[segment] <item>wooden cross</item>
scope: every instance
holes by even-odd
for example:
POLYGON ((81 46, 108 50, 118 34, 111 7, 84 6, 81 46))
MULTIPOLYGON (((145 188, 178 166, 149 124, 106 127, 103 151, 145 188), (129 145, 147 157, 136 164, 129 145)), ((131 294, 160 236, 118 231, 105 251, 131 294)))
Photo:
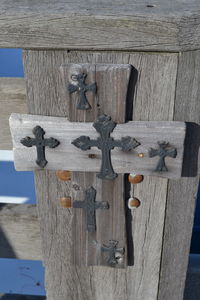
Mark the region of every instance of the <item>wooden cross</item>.
POLYGON ((138 146, 140 143, 135 140, 135 139, 128 136, 124 137, 120 140, 114 140, 110 135, 114 129, 117 124, 111 120, 111 117, 105 115, 101 115, 98 119, 93 125, 93 126, 100 135, 100 137, 95 140, 90 139, 90 137, 86 136, 80 136, 71 143, 82 150, 87 150, 92 147, 96 147, 102 151, 102 158, 101 169, 97 176, 102 179, 115 179, 117 176, 113 169, 111 161, 111 150, 117 147, 121 148, 123 152, 124 151, 130 151, 138 146))
POLYGON ((108 202, 97 202, 95 201, 96 195, 96 190, 92 187, 91 187, 87 189, 85 193, 85 200, 83 201, 74 201, 73 203, 73 207, 76 208, 82 208, 84 209, 86 213, 86 217, 87 229, 89 232, 95 232, 96 230, 96 209, 108 209, 109 207, 109 206, 108 202))
POLYGON ((168 171, 168 169, 166 166, 165 159, 167 156, 170 157, 174 158, 177 156, 177 152, 176 148, 174 148, 170 147, 169 143, 165 142, 158 142, 159 148, 160 149, 155 149, 151 148, 149 151, 149 157, 161 156, 156 167, 155 171, 158 172, 164 171, 168 171))
POLYGON ((51 137, 52 138, 46 139, 44 138, 45 132, 40 126, 35 126, 32 132, 35 136, 35 138, 27 137, 23 138, 20 142, 25 146, 28 147, 36 146, 37 152, 37 158, 36 163, 42 168, 44 168, 48 162, 45 157, 45 147, 47 146, 51 148, 53 148, 57 147, 60 143, 59 141, 51 137))
POLYGON ((80 94, 80 98, 79 101, 77 105, 77 109, 83 110, 87 110, 91 108, 91 107, 86 97, 86 92, 91 91, 96 92, 96 83, 91 84, 87 85, 85 83, 85 79, 87 76, 87 74, 83 73, 76 75, 72 75, 72 78, 78 82, 78 84, 77 85, 73 84, 69 84, 68 87, 68 91, 71 93, 77 92, 77 90, 80 94))
POLYGON ((118 264, 120 259, 122 258, 125 251, 125 249, 123 248, 117 248, 118 242, 119 241, 111 240, 110 239, 108 247, 107 245, 103 245, 101 248, 102 253, 103 252, 107 252, 108 253, 108 257, 107 257, 106 261, 110 266, 114 266, 118 264))

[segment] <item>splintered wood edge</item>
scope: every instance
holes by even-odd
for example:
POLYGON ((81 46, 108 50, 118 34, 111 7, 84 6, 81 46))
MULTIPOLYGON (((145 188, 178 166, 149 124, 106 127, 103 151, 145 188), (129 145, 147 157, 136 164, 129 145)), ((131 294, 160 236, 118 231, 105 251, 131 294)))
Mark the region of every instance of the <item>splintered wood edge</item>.
MULTIPOLYGON (((136 138, 141 144, 132 152, 127 153, 115 148, 112 152, 112 162, 114 170, 118 173, 129 173, 133 172, 139 174, 156 176, 170 178, 180 178, 182 170, 186 125, 184 122, 164 121, 131 121, 127 123, 117 125, 111 136, 116 139, 121 139, 121 137, 130 136, 136 138), (157 143, 164 140, 176 148, 178 153, 176 159, 170 158, 166 160, 166 164, 169 168, 169 172, 155 172, 154 170, 158 161, 159 157, 149 158, 148 153, 150 148, 158 147, 157 143), (140 158, 139 154, 144 152, 144 157, 140 158)), ((13 143, 14 151, 14 159, 16 170, 32 170, 41 169, 35 164, 36 156, 35 147, 26 148, 19 141, 26 136, 33 136, 32 129, 39 124, 45 131, 48 137, 53 137, 61 141, 60 145, 54 149, 46 149, 46 154, 48 163, 45 169, 56 170, 61 170, 66 169, 72 171, 99 172, 101 163, 101 154, 97 148, 93 148, 87 151, 83 151, 75 147, 70 142, 82 135, 86 135, 92 138, 97 138, 98 134, 93 127, 93 123, 70 122, 65 118, 30 115, 12 114, 9 120, 13 143), (48 128, 50 133, 48 135, 48 128)))

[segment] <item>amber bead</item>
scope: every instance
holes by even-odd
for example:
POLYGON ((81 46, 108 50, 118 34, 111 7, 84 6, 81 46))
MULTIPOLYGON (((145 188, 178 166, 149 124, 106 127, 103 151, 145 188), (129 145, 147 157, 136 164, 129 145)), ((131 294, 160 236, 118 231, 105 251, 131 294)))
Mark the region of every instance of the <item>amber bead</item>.
POLYGON ((134 209, 140 206, 140 200, 136 198, 129 198, 128 202, 128 206, 130 209, 134 209))
POLYGON ((144 178, 143 175, 141 175, 129 174, 128 179, 130 183, 135 184, 142 182, 144 178))
POLYGON ((63 197, 61 198, 60 199, 60 203, 61 207, 67 208, 71 208, 72 206, 72 204, 71 197, 63 197))
POLYGON ((57 172, 56 170, 56 175, 59 179, 63 181, 67 181, 71 180, 71 172, 66 170, 58 170, 57 172))

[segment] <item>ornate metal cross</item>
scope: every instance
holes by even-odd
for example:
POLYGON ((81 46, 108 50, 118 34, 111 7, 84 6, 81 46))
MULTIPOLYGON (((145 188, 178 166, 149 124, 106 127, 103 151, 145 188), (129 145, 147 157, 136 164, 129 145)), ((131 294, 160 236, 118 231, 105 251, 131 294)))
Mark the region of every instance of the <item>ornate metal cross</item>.
POLYGON ((114 266, 119 263, 120 259, 122 259, 123 255, 124 255, 125 249, 123 248, 117 248, 118 242, 119 241, 111 240, 110 239, 108 247, 107 245, 105 245, 101 246, 101 251, 103 252, 107 252, 108 254, 106 261, 110 266, 114 266))
POLYGON ((42 168, 44 168, 48 162, 45 157, 45 147, 47 146, 51 148, 53 148, 57 147, 60 143, 59 141, 51 137, 52 138, 46 139, 44 138, 45 132, 40 126, 36 126, 32 131, 35 136, 35 138, 27 137, 24 138, 20 141, 24 146, 29 147, 36 146, 37 150, 37 158, 36 163, 42 168))
POLYGON ((149 157, 161 156, 156 167, 155 171, 158 172, 164 171, 168 171, 165 161, 165 160, 166 157, 170 157, 174 158, 177 156, 177 152, 176 148, 172 148, 169 144, 168 142, 158 142, 159 148, 160 149, 155 149, 151 148, 149 151, 149 157))
POLYGON ((72 75, 74 80, 75 80, 79 83, 77 85, 73 84, 69 84, 68 87, 68 91, 71 93, 78 92, 80 93, 80 97, 79 101, 77 105, 77 109, 83 110, 87 110, 91 108, 91 107, 86 97, 86 92, 91 91, 92 91, 95 93, 97 88, 95 83, 87 85, 85 84, 85 80, 88 74, 82 73, 77 75, 72 75))
POLYGON ((105 115, 101 115, 98 119, 93 125, 93 126, 100 135, 100 137, 95 140, 90 139, 90 137, 86 136, 81 136, 73 141, 72 144, 84 151, 88 150, 92 147, 96 147, 102 151, 102 160, 101 169, 97 176, 102 179, 115 179, 117 176, 113 169, 111 161, 111 150, 117 147, 121 148, 123 152, 124 151, 130 151, 138 146, 140 143, 133 138, 128 136, 124 137, 120 140, 114 140, 110 135, 116 126, 116 123, 111 120, 111 117, 105 115))
POLYGON ((87 229, 89 232, 95 232, 96 230, 96 209, 108 209, 109 207, 109 206, 108 202, 97 202, 95 201, 96 195, 96 190, 92 187, 91 187, 87 189, 85 193, 85 200, 83 201, 74 201, 73 203, 73 207, 76 208, 82 208, 84 209, 86 213, 86 217, 87 229))

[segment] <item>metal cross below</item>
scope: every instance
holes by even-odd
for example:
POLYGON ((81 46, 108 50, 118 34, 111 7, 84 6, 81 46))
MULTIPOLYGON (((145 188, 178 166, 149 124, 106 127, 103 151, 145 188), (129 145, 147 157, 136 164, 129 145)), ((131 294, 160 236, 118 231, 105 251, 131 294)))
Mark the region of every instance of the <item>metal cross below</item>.
POLYGON ((24 138, 20 141, 24 146, 29 147, 36 146, 37 150, 37 158, 36 163, 42 168, 44 168, 48 162, 45 157, 45 147, 48 146, 48 147, 53 148, 57 147, 60 143, 59 141, 51 137, 51 138, 46 139, 44 138, 45 132, 40 126, 36 126, 32 131, 35 136, 35 138, 27 137, 24 138))
POLYGON ((93 126, 100 135, 100 137, 95 140, 90 139, 90 137, 86 136, 81 136, 73 141, 72 144, 84 151, 88 150, 92 147, 96 147, 102 151, 102 160, 101 169, 97 176, 102 179, 115 179, 117 176, 113 169, 111 161, 111 150, 117 147, 121 148, 123 152, 124 151, 130 151, 141 144, 133 138, 128 136, 126 137, 122 137, 121 140, 114 140, 110 135, 116 126, 116 123, 111 120, 111 117, 105 115, 101 115, 98 119, 93 125, 93 126))
POLYGON ((71 93, 78 92, 80 93, 80 97, 79 101, 77 105, 77 109, 82 110, 87 110, 91 108, 91 107, 86 97, 86 92, 91 91, 92 91, 95 93, 97 88, 95 83, 87 85, 85 83, 85 79, 87 76, 87 74, 83 73, 76 75, 72 75, 72 77, 76 82, 77 80, 77 85, 73 84, 69 84, 68 87, 68 91, 71 93))
POLYGON ((170 146, 168 142, 158 142, 159 148, 160 149, 153 149, 152 147, 149 151, 149 157, 161 156, 156 167, 155 171, 158 172, 164 171, 168 171, 168 168, 166 167, 165 158, 168 157, 176 158, 177 154, 177 149, 170 146))
POLYGON ((108 245, 105 245, 101 246, 101 251, 103 252, 107 252, 108 254, 106 261, 110 266, 114 266, 120 263, 120 262, 123 258, 124 252, 125 254, 125 249, 123 248, 117 248, 118 242, 119 241, 111 240, 110 240, 108 245))
POLYGON ((108 202, 97 202, 95 201, 96 195, 96 190, 92 187, 91 187, 87 189, 85 193, 85 200, 83 201, 74 201, 73 203, 73 207, 76 208, 82 208, 85 210, 86 214, 87 230, 90 232, 95 232, 96 230, 96 209, 108 209, 109 207, 109 206, 108 202))

